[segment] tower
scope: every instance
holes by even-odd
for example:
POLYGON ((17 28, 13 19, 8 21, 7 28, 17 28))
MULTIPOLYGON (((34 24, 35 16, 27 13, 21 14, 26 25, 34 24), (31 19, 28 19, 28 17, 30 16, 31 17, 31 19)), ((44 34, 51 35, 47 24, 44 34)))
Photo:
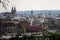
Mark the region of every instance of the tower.
POLYGON ((31 20, 30 24, 32 27, 34 20, 34 18, 31 18, 30 22, 31 20))
POLYGON ((33 17, 33 11, 32 9, 31 14, 30 16, 33 17))
POLYGON ((11 12, 14 17, 16 14, 16 7, 12 7, 12 8, 11 12))

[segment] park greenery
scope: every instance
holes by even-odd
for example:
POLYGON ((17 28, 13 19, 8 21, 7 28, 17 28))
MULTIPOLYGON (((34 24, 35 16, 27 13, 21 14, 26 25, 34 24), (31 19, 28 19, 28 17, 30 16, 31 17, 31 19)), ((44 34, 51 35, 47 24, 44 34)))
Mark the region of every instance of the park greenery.
MULTIPOLYGON (((50 39, 48 40, 60 40, 60 33, 53 33, 49 32, 49 34, 52 36, 44 36, 43 35, 42 39, 40 40, 45 40, 47 37, 50 39), (43 37, 46 38, 44 39, 43 38, 43 37)), ((31 35, 32 36, 28 36, 26 35, 20 38, 19 39, 19 35, 16 35, 16 37, 13 37, 8 40, 28 40, 26 39, 31 40, 35 40, 36 39, 35 36, 31 35)))

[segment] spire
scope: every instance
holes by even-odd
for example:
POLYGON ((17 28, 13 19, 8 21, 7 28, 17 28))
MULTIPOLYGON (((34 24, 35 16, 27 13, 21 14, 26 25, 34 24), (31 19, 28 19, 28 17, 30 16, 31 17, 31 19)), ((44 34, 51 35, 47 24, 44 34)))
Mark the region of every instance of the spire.
POLYGON ((16 12, 16 7, 13 7, 12 5, 12 11, 11 9, 12 14, 15 14, 16 12))
POLYGON ((13 11, 13 7, 12 5, 12 9, 13 11))
POLYGON ((14 6, 12 6, 12 10, 16 10, 16 7, 14 6))
POLYGON ((31 15, 33 15, 33 9, 31 12, 31 15))
POLYGON ((16 10, 16 7, 14 7, 14 10, 16 10))

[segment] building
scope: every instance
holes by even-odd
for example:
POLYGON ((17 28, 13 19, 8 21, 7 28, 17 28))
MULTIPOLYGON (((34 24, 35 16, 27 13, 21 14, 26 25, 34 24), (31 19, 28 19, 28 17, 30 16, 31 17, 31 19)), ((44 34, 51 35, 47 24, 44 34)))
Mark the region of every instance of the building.
POLYGON ((12 18, 15 16, 16 16, 16 8, 14 7, 13 6, 11 12, 6 12, 0 13, 0 18, 6 19, 9 18, 11 19, 12 18))
POLYGON ((19 22, 14 21, 10 19, 0 19, 1 20, 0 23, 1 23, 0 28, 0 33, 3 35, 16 35, 17 33, 17 25, 19 22))
POLYGON ((43 26, 43 24, 37 25, 30 25, 28 21, 22 21, 19 23, 20 27, 23 27, 21 28, 25 27, 27 33, 28 32, 38 32, 42 30, 43 26))
POLYGON ((56 17, 54 23, 57 29, 60 29, 60 17, 56 17))

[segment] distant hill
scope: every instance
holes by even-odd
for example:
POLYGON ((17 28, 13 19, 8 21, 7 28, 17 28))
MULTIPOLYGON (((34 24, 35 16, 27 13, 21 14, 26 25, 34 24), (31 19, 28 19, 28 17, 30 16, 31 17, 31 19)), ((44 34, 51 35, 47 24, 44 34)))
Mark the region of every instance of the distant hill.
MULTIPOLYGON (((43 14, 52 15, 59 15, 60 14, 60 10, 33 10, 33 14, 38 14, 45 15, 43 14)), ((27 15, 31 14, 31 11, 17 11, 17 14, 22 14, 27 15)))

